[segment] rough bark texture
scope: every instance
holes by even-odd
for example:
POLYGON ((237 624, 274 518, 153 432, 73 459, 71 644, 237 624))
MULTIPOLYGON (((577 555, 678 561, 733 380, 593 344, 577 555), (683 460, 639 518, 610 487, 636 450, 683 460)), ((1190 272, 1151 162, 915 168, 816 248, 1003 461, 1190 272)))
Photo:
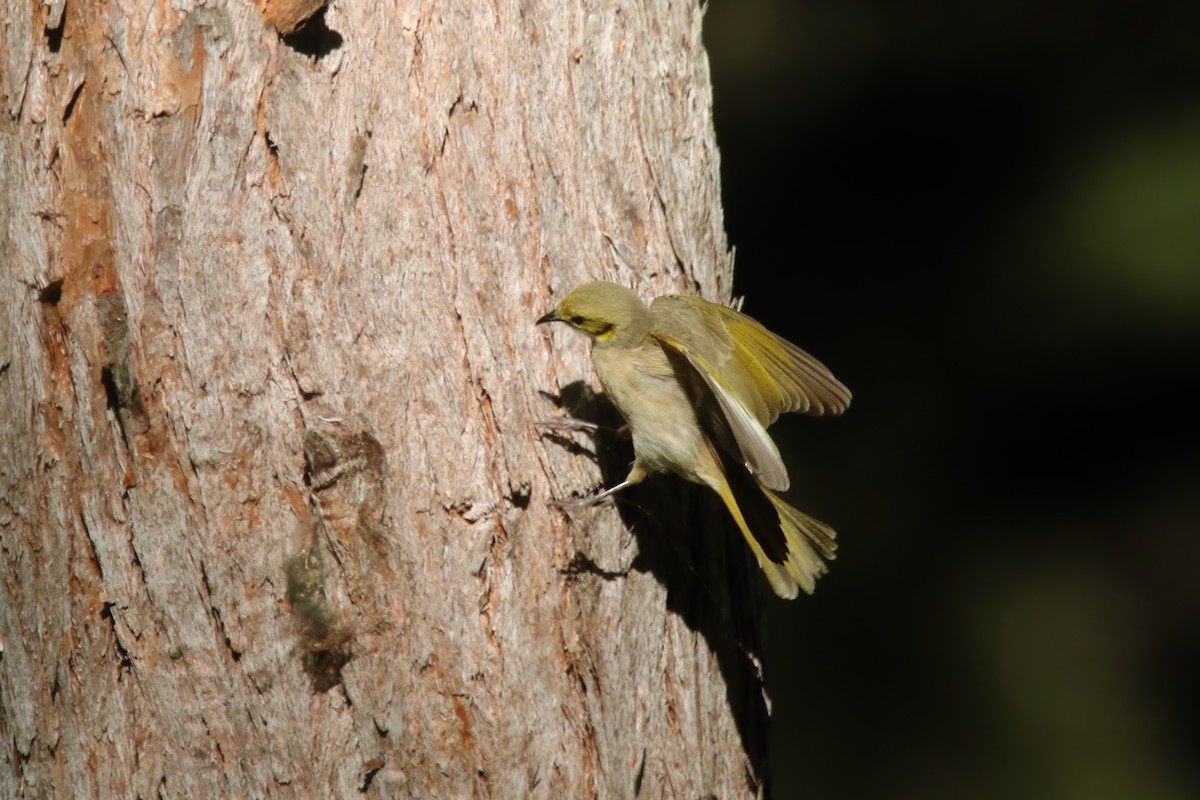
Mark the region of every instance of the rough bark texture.
POLYGON ((723 299, 730 281, 699 6, 694 2, 335 3, 288 38, 264 21, 258 4, 7 2, 0 67, 3 290, 0 294, 0 736, 0 796, 123 796, 653 797, 752 796, 761 791, 764 711, 754 665, 753 572, 710 498, 665 478, 636 491, 625 504, 567 516, 547 502, 622 476, 629 454, 601 442, 599 463, 563 439, 541 436, 534 421, 567 411, 604 416, 584 387, 591 374, 583 341, 532 325, 575 282, 604 275, 651 295, 677 289, 723 299))

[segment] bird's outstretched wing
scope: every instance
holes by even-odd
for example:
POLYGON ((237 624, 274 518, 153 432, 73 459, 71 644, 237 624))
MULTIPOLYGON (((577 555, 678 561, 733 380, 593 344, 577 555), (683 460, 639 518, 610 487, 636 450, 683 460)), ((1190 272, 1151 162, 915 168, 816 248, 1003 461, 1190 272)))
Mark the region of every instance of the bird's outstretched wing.
POLYGON ((790 483, 777 447, 765 430, 781 413, 795 411, 812 415, 841 414, 848 406, 852 395, 820 362, 791 343, 775 335, 753 319, 731 309, 690 296, 667 295, 657 298, 649 305, 655 322, 650 335, 686 358, 714 394, 747 466, 765 486, 782 492, 790 483))

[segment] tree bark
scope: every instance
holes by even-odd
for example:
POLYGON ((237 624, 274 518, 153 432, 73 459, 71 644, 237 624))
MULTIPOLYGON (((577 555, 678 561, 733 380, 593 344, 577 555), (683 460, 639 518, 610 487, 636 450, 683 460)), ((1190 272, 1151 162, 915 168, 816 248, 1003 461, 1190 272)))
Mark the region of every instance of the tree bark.
POLYGON ((286 37, 265 21, 269 3, 9 3, 0 66, 3 291, 0 295, 0 637, 0 796, 55 796, 723 797, 762 793, 765 713, 755 660, 754 572, 710 497, 670 479, 655 480, 618 505, 567 515, 548 502, 621 478, 630 456, 618 439, 566 439, 541 434, 535 421, 568 412, 612 419, 592 395, 585 342, 532 324, 578 281, 607 276, 650 296, 679 289, 726 300, 730 281, 700 6, 696 2, 480 2, 336 3, 286 37))

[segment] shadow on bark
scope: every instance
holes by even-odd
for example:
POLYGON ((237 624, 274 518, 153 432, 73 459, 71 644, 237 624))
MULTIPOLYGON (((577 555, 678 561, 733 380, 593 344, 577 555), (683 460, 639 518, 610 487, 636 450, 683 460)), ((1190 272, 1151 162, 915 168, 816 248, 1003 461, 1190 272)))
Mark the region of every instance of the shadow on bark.
POLYGON ((327 8, 322 8, 292 31, 282 36, 284 44, 301 54, 318 61, 342 46, 344 39, 339 32, 328 27, 325 17, 327 8))
MULTIPOLYGON (((763 691, 759 646, 757 570, 743 539, 716 494, 671 475, 659 475, 613 496, 625 527, 635 539, 639 550, 630 567, 654 575, 667 589, 667 607, 682 618, 689 628, 703 636, 716 656, 727 688, 727 696, 752 773, 746 776, 749 787, 756 792, 765 780, 767 711, 763 691)), ((605 395, 595 393, 580 380, 563 387, 559 396, 547 396, 570 417, 600 426, 594 453, 569 437, 551 431, 542 436, 574 453, 591 457, 598 463, 605 488, 624 480, 635 455, 631 441, 619 433, 625 422, 605 395)), ((612 581, 623 575, 579 552, 566 568, 573 573, 612 581)))

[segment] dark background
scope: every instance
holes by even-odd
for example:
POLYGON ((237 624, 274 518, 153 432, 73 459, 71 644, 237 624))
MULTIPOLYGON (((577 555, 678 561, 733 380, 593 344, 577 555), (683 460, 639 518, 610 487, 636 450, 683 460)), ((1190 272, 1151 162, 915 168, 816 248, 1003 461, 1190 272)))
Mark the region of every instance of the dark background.
POLYGON ((791 468, 793 503, 838 528, 840 555, 812 598, 766 602, 766 670, 772 709, 773 798, 1200 798, 1200 461, 1194 412, 1200 368, 1200 4, 1116 6, 1081 2, 882 2, 878 0, 712 0, 706 15, 728 232, 737 249, 736 286, 751 314, 823 359, 856 394, 850 413, 837 421, 786 417, 774 427, 791 468))

